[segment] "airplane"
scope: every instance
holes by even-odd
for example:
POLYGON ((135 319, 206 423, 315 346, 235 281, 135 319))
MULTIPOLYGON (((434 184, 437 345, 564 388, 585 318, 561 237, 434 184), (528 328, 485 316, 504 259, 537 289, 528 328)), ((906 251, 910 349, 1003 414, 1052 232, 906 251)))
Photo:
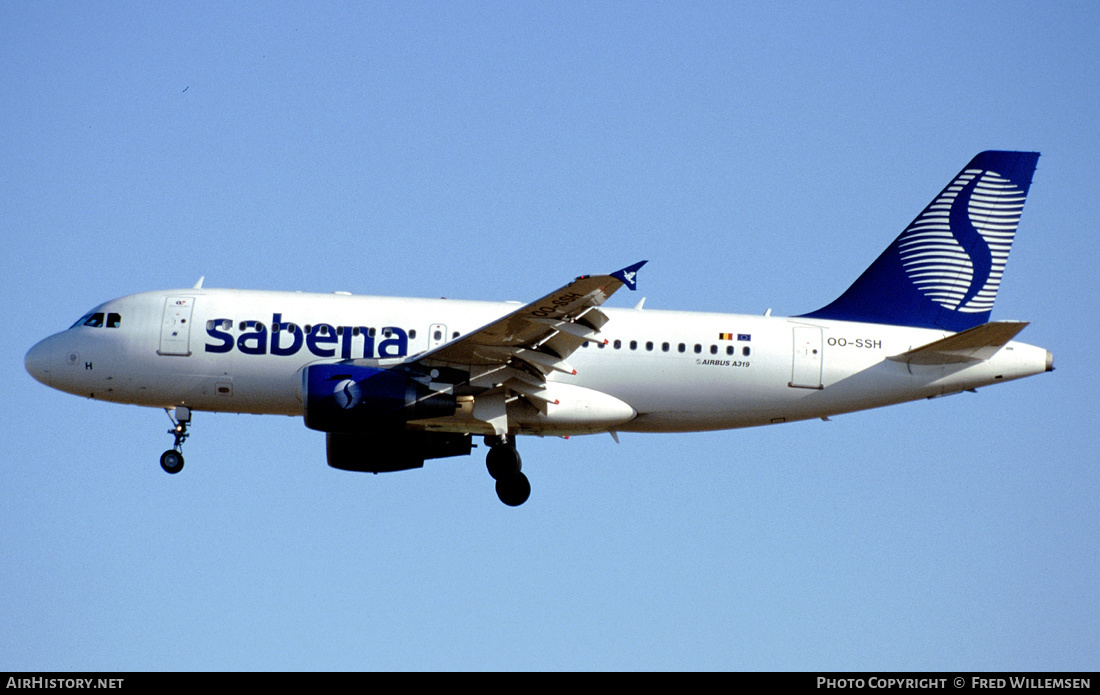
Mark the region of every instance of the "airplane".
POLYGON ((655 310, 602 306, 623 285, 634 291, 642 261, 609 274, 582 276, 530 304, 203 288, 203 278, 192 288, 134 294, 96 306, 67 329, 35 344, 25 356, 25 369, 44 385, 91 399, 161 408, 168 412, 175 441, 159 460, 167 473, 178 473, 184 466, 182 452, 194 411, 302 415, 306 427, 325 433, 328 465, 341 470, 379 473, 421 468, 426 460, 471 454, 474 436, 485 438, 487 467, 503 504, 523 505, 532 490, 515 443, 520 435, 555 436, 633 432, 671 433, 741 428, 806 420, 957 393, 1053 370, 1052 353, 1014 340, 1028 322, 989 320, 1039 154, 990 150, 975 156, 839 298, 814 312, 787 317, 655 310))

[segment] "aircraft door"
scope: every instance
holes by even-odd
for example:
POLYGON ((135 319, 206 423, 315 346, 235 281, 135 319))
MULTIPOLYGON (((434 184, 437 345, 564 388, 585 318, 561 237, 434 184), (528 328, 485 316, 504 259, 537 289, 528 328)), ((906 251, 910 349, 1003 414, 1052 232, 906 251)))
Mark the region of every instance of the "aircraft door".
POLYGON ((189 342, 192 313, 195 299, 191 297, 167 297, 162 322, 160 345, 157 354, 187 356, 191 354, 189 342))
POLYGON ((789 386, 799 388, 822 389, 822 329, 814 326, 793 326, 793 354, 792 375, 789 386))
POLYGON ((429 349, 433 349, 440 346, 447 341, 446 325, 442 324, 432 324, 429 331, 429 349))

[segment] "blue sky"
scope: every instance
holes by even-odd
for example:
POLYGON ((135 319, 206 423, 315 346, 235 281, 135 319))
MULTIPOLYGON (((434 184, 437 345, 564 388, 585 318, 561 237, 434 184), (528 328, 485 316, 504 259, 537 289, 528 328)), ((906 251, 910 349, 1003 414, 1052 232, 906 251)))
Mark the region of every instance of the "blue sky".
POLYGON ((4 242, 0 310, 11 330, 0 348, 0 669, 556 669, 1095 670, 1100 633, 1097 380, 1090 349, 1097 340, 1100 77, 1095 3, 531 3, 39 3, 0 4, 0 221, 4 242), (201 275, 209 286, 530 301, 582 273, 606 272, 645 258, 638 295, 613 297, 615 307, 647 297, 647 308, 788 314, 810 311, 835 299, 973 155, 987 148, 1043 152, 992 318, 1033 321, 1019 339, 1053 350, 1058 371, 971 394, 774 428, 687 435, 626 435, 521 441, 533 496, 517 510, 497 502, 482 456, 429 462, 423 470, 371 477, 327 468, 322 437, 292 418, 196 413, 183 474, 165 476, 156 459, 171 442, 163 412, 83 400, 42 387, 22 369, 25 350, 101 301, 138 291, 192 286, 201 275))

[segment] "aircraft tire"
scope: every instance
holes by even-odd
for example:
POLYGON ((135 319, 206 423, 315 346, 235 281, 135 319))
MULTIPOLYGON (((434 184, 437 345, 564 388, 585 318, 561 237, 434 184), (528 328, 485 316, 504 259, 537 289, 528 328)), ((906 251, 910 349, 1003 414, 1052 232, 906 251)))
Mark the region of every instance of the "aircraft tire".
POLYGON ((510 445, 498 445, 490 448, 486 458, 486 463, 489 474, 496 480, 500 481, 521 473, 522 467, 521 457, 517 449, 510 445))
POLYGON ((175 474, 180 472, 184 465, 184 458, 180 452, 171 449, 164 452, 160 459, 160 464, 164 471, 170 474, 175 474))
POLYGON ((525 475, 521 473, 517 473, 509 478, 498 479, 496 485, 496 491, 501 501, 506 505, 514 507, 521 505, 530 497, 531 487, 529 481, 525 475))

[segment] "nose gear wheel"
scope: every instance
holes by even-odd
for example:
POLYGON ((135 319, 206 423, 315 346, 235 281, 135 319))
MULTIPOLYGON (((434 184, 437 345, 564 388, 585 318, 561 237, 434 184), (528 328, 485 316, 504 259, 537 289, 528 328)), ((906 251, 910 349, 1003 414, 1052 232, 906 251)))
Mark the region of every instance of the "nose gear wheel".
POLYGON ((168 434, 174 435, 175 439, 173 448, 166 451, 160 456, 160 465, 167 473, 175 474, 181 471, 184 465, 184 458, 182 454, 182 445, 189 435, 188 429, 191 420, 190 408, 180 406, 174 409, 164 409, 173 424, 173 428, 168 430, 168 434))

